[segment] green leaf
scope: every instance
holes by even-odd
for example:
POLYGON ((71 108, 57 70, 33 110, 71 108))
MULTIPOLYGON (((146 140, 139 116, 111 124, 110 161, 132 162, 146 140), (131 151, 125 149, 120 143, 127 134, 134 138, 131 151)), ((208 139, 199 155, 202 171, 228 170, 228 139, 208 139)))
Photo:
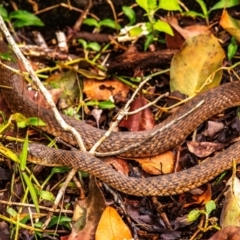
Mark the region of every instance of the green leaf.
POLYGON ((1 53, 0 56, 0 58, 7 61, 11 61, 16 62, 16 58, 11 54, 13 53, 1 53))
POLYGON ((196 0, 196 2, 198 2, 201 8, 204 15, 205 16, 209 15, 208 14, 207 8, 205 2, 202 0, 196 0))
POLYGON ((153 28, 159 31, 164 32, 172 36, 173 36, 173 32, 172 29, 169 24, 161 20, 159 20, 153 24, 153 28))
POLYGON ((133 25, 136 21, 136 16, 135 11, 131 8, 127 6, 123 6, 122 9, 123 13, 128 17, 129 21, 130 21, 128 25, 133 25))
POLYGON ((29 125, 28 119, 20 113, 16 113, 12 115, 12 119, 16 121, 18 128, 24 128, 29 125))
POLYGON ((143 31, 141 27, 135 27, 129 30, 129 34, 131 37, 135 37, 139 36, 142 32, 143 31))
POLYGON ((184 16, 197 17, 205 18, 207 16, 204 16, 204 14, 193 11, 187 11, 189 12, 184 12, 183 14, 184 16))
POLYGON ((238 46, 235 38, 233 36, 231 39, 231 42, 228 46, 227 50, 227 54, 228 60, 231 60, 236 53, 238 48, 238 46))
POLYGON ((46 227, 50 228, 55 225, 62 225, 69 228, 69 224, 72 220, 71 218, 64 216, 53 216, 48 226, 46 227))
POLYGON ((148 51, 147 50, 149 46, 153 41, 153 34, 151 33, 147 35, 146 38, 145 42, 144 43, 144 51, 148 51))
POLYGON ((89 26, 95 26, 93 27, 99 28, 100 27, 99 23, 96 19, 92 18, 86 18, 85 20, 84 18, 83 24, 85 24, 89 26))
POLYGON ((141 7, 148 13, 152 10, 156 10, 157 8, 157 4, 156 0, 136 0, 137 4, 141 7))
POLYGON ((62 173, 69 172, 70 168, 71 167, 67 167, 63 166, 64 167, 56 167, 52 168, 51 172, 52 174, 57 173, 62 173))
POLYGON ((44 26, 44 24, 38 17, 33 14, 23 10, 19 10, 17 11, 11 12, 9 18, 12 19, 16 19, 16 20, 13 24, 14 27, 17 28, 27 26, 44 26))
POLYGON ((9 22, 9 19, 7 10, 1 5, 0 6, 0 15, 2 16, 3 20, 9 22))
POLYGON ((96 42, 91 42, 87 44, 87 46, 89 49, 93 49, 92 50, 97 52, 101 50, 101 46, 96 42))
POLYGON ((26 137, 25 137, 23 145, 22 150, 19 157, 20 161, 20 169, 21 171, 25 171, 27 159, 28 153, 28 134, 26 134, 26 137))
POLYGON ((77 41, 82 45, 83 49, 87 49, 87 42, 86 41, 82 39, 78 39, 77 41))
POLYGON ((39 196, 44 200, 47 200, 51 202, 54 202, 55 198, 55 197, 51 192, 43 190, 42 190, 38 192, 39 196))
POLYGON ((207 202, 205 206, 207 214, 209 215, 212 211, 216 209, 216 205, 214 201, 213 200, 209 200, 211 201, 207 202))
POLYGON ((159 0, 159 5, 158 7, 165 10, 172 11, 180 11, 180 12, 182 11, 178 3, 178 0, 159 0))
POLYGON ((30 117, 29 119, 28 117, 29 124, 32 126, 42 127, 43 126, 47 126, 47 125, 44 121, 37 117, 30 117))
POLYGON ((12 217, 16 217, 17 215, 17 214, 16 210, 10 207, 7 207, 7 213, 12 217))
POLYGON ((239 4, 239 0, 221 0, 215 4, 209 11, 209 13, 214 10, 218 9, 229 8, 235 6, 237 6, 239 4))
POLYGON ((191 211, 188 215, 187 221, 189 222, 193 222, 193 221, 197 220, 200 215, 201 214, 199 210, 195 209, 191 211))
POLYGON ((116 107, 114 103, 112 101, 108 100, 109 101, 105 101, 99 102, 98 108, 99 107, 101 109, 111 109, 116 107))
POLYGON ((36 209, 37 213, 40 213, 39 208, 37 196, 36 191, 30 179, 26 173, 24 172, 22 172, 22 175, 27 186, 28 186, 31 197, 36 209))
POLYGON ((119 30, 121 28, 120 25, 111 19, 105 19, 101 21, 100 21, 99 25, 101 26, 99 27, 105 26, 110 28, 119 30))

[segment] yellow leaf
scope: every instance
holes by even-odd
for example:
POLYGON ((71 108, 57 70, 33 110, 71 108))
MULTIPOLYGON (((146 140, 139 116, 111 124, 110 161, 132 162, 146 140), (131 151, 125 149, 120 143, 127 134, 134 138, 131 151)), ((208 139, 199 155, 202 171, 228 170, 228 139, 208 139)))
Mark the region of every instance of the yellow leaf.
POLYGON ((231 35, 236 38, 237 41, 240 42, 240 21, 231 17, 226 10, 224 10, 221 17, 220 22, 219 24, 231 35))
POLYGON ((205 34, 201 34, 191 38, 187 39, 183 45, 182 49, 174 56, 171 63, 170 72, 170 85, 171 91, 177 90, 184 94, 189 96, 193 96, 200 91, 204 91, 212 88, 216 86, 220 83, 222 75, 222 71, 215 71, 222 66, 222 62, 225 56, 224 52, 217 39, 212 35, 205 34))
POLYGON ((102 215, 98 226, 97 229, 95 237, 96 240, 124 240, 122 239, 128 240, 132 239, 132 236, 130 231, 128 227, 123 221, 115 209, 111 207, 107 207, 104 211, 102 215))

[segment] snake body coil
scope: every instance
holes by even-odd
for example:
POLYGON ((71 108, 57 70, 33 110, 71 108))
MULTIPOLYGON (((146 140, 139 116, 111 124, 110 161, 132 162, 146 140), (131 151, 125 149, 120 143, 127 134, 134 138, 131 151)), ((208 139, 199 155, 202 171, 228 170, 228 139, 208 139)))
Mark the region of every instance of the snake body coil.
MULTIPOLYGON (((183 171, 162 176, 143 179, 132 178, 124 176, 114 170, 97 158, 89 154, 78 151, 68 151, 52 149, 39 144, 31 144, 29 148, 29 160, 39 164, 49 166, 64 165, 83 170, 89 172, 108 184, 117 189, 128 194, 139 196, 164 196, 177 194, 188 191, 201 185, 209 181, 225 170, 231 168, 233 159, 237 159, 240 152, 240 143, 236 143, 220 154, 199 165, 183 171)), ((197 127, 205 120, 217 114, 230 107, 240 105, 240 82, 232 82, 200 94, 182 106, 166 120, 151 130, 133 133, 131 132, 113 132, 101 145, 97 150, 98 154, 117 151, 121 151, 121 149, 129 149, 129 146, 136 146, 136 141, 141 144, 121 154, 121 156, 128 157, 144 157, 156 155, 169 149, 180 143, 197 127), (203 99, 204 103, 190 114, 186 114, 195 107, 203 99), (168 124, 167 128, 163 127, 168 124)), ((0 84, 5 87, 1 91, 9 108, 14 112, 19 112, 28 117, 36 116, 43 120, 48 125, 45 127, 41 127, 42 130, 71 144, 76 146, 76 142, 71 133, 62 131, 55 119, 51 110, 39 106, 36 102, 26 97, 26 85, 24 79, 19 75, 1 65, 0 66, 0 84)), ((84 141, 86 148, 89 149, 104 135, 105 131, 90 126, 81 121, 76 120, 67 116, 63 116, 64 120, 78 131, 81 135, 84 141)), ((5 64, 12 68, 19 70, 20 66, 17 62, 9 61, 1 61, 5 64)), ((10 52, 8 47, 2 42, 0 42, 0 53, 10 52)))

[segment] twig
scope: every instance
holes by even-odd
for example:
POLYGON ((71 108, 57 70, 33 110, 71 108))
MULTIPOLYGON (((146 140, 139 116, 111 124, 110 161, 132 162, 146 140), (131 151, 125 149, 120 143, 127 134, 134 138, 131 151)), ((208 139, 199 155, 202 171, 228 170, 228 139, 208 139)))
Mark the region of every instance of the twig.
MULTIPOLYGON (((93 154, 93 153, 98 156, 100 156, 102 153, 97 153, 96 150, 105 139, 110 136, 111 132, 117 127, 119 123, 123 118, 128 110, 129 110, 130 106, 130 105, 133 101, 135 97, 140 90, 146 82, 150 80, 150 77, 148 77, 143 81, 142 81, 132 95, 132 96, 129 100, 124 107, 122 111, 120 111, 115 121, 108 130, 109 131, 106 131, 102 138, 96 143, 95 144, 90 151, 91 154, 93 154)), ((127 150, 120 150, 116 152, 118 152, 122 153, 126 151, 127 150)), ((111 155, 107 155, 109 154, 108 153, 104 153, 102 154, 108 154, 106 155, 103 156, 113 156, 111 155)))

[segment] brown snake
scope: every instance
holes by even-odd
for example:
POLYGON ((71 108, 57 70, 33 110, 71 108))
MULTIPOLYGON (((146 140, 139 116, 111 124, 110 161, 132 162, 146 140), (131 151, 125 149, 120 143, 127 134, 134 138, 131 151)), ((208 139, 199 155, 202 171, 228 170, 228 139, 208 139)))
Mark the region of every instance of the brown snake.
MULTIPOLYGON (((238 141, 226 150, 201 164, 180 172, 170 174, 161 176, 142 179, 127 177, 117 172, 99 159, 89 154, 78 151, 67 151, 54 149, 38 144, 31 144, 29 147, 29 161, 47 166, 65 165, 80 169, 90 173, 116 189, 125 193, 138 196, 164 196, 177 194, 188 191, 201 185, 211 180, 223 171, 232 167, 232 160, 235 159, 239 162, 240 144, 238 141)), ((141 143, 140 146, 135 147, 121 154, 121 156, 128 157, 143 157, 156 155, 169 149, 179 144, 198 126, 205 120, 221 112, 227 108, 240 105, 240 82, 232 82, 220 86, 212 90, 200 94, 185 104, 181 107, 165 121, 159 124, 152 130, 133 133, 134 132, 113 132, 101 145, 97 150, 100 153, 112 152, 121 150, 137 143, 141 143), (186 114, 202 100, 205 102, 191 114, 186 114), (163 127, 169 125, 166 129, 163 127)), ((27 117, 37 116, 45 122, 47 126, 40 129, 71 144, 76 146, 76 141, 70 133, 62 131, 55 119, 51 110, 43 108, 25 96, 26 88, 24 78, 1 65, 0 66, 0 85, 9 87, 0 89, 9 107, 13 112, 19 112, 23 114, 27 117)), ((65 121, 76 128, 83 138, 86 148, 89 149, 104 135, 105 131, 90 126, 81 121, 76 120, 67 116, 63 116, 65 121)), ((17 62, 1 60, 3 63, 15 69, 19 70, 19 64, 17 62)), ((0 53, 10 52, 8 47, 2 42, 0 42, 0 53)))

